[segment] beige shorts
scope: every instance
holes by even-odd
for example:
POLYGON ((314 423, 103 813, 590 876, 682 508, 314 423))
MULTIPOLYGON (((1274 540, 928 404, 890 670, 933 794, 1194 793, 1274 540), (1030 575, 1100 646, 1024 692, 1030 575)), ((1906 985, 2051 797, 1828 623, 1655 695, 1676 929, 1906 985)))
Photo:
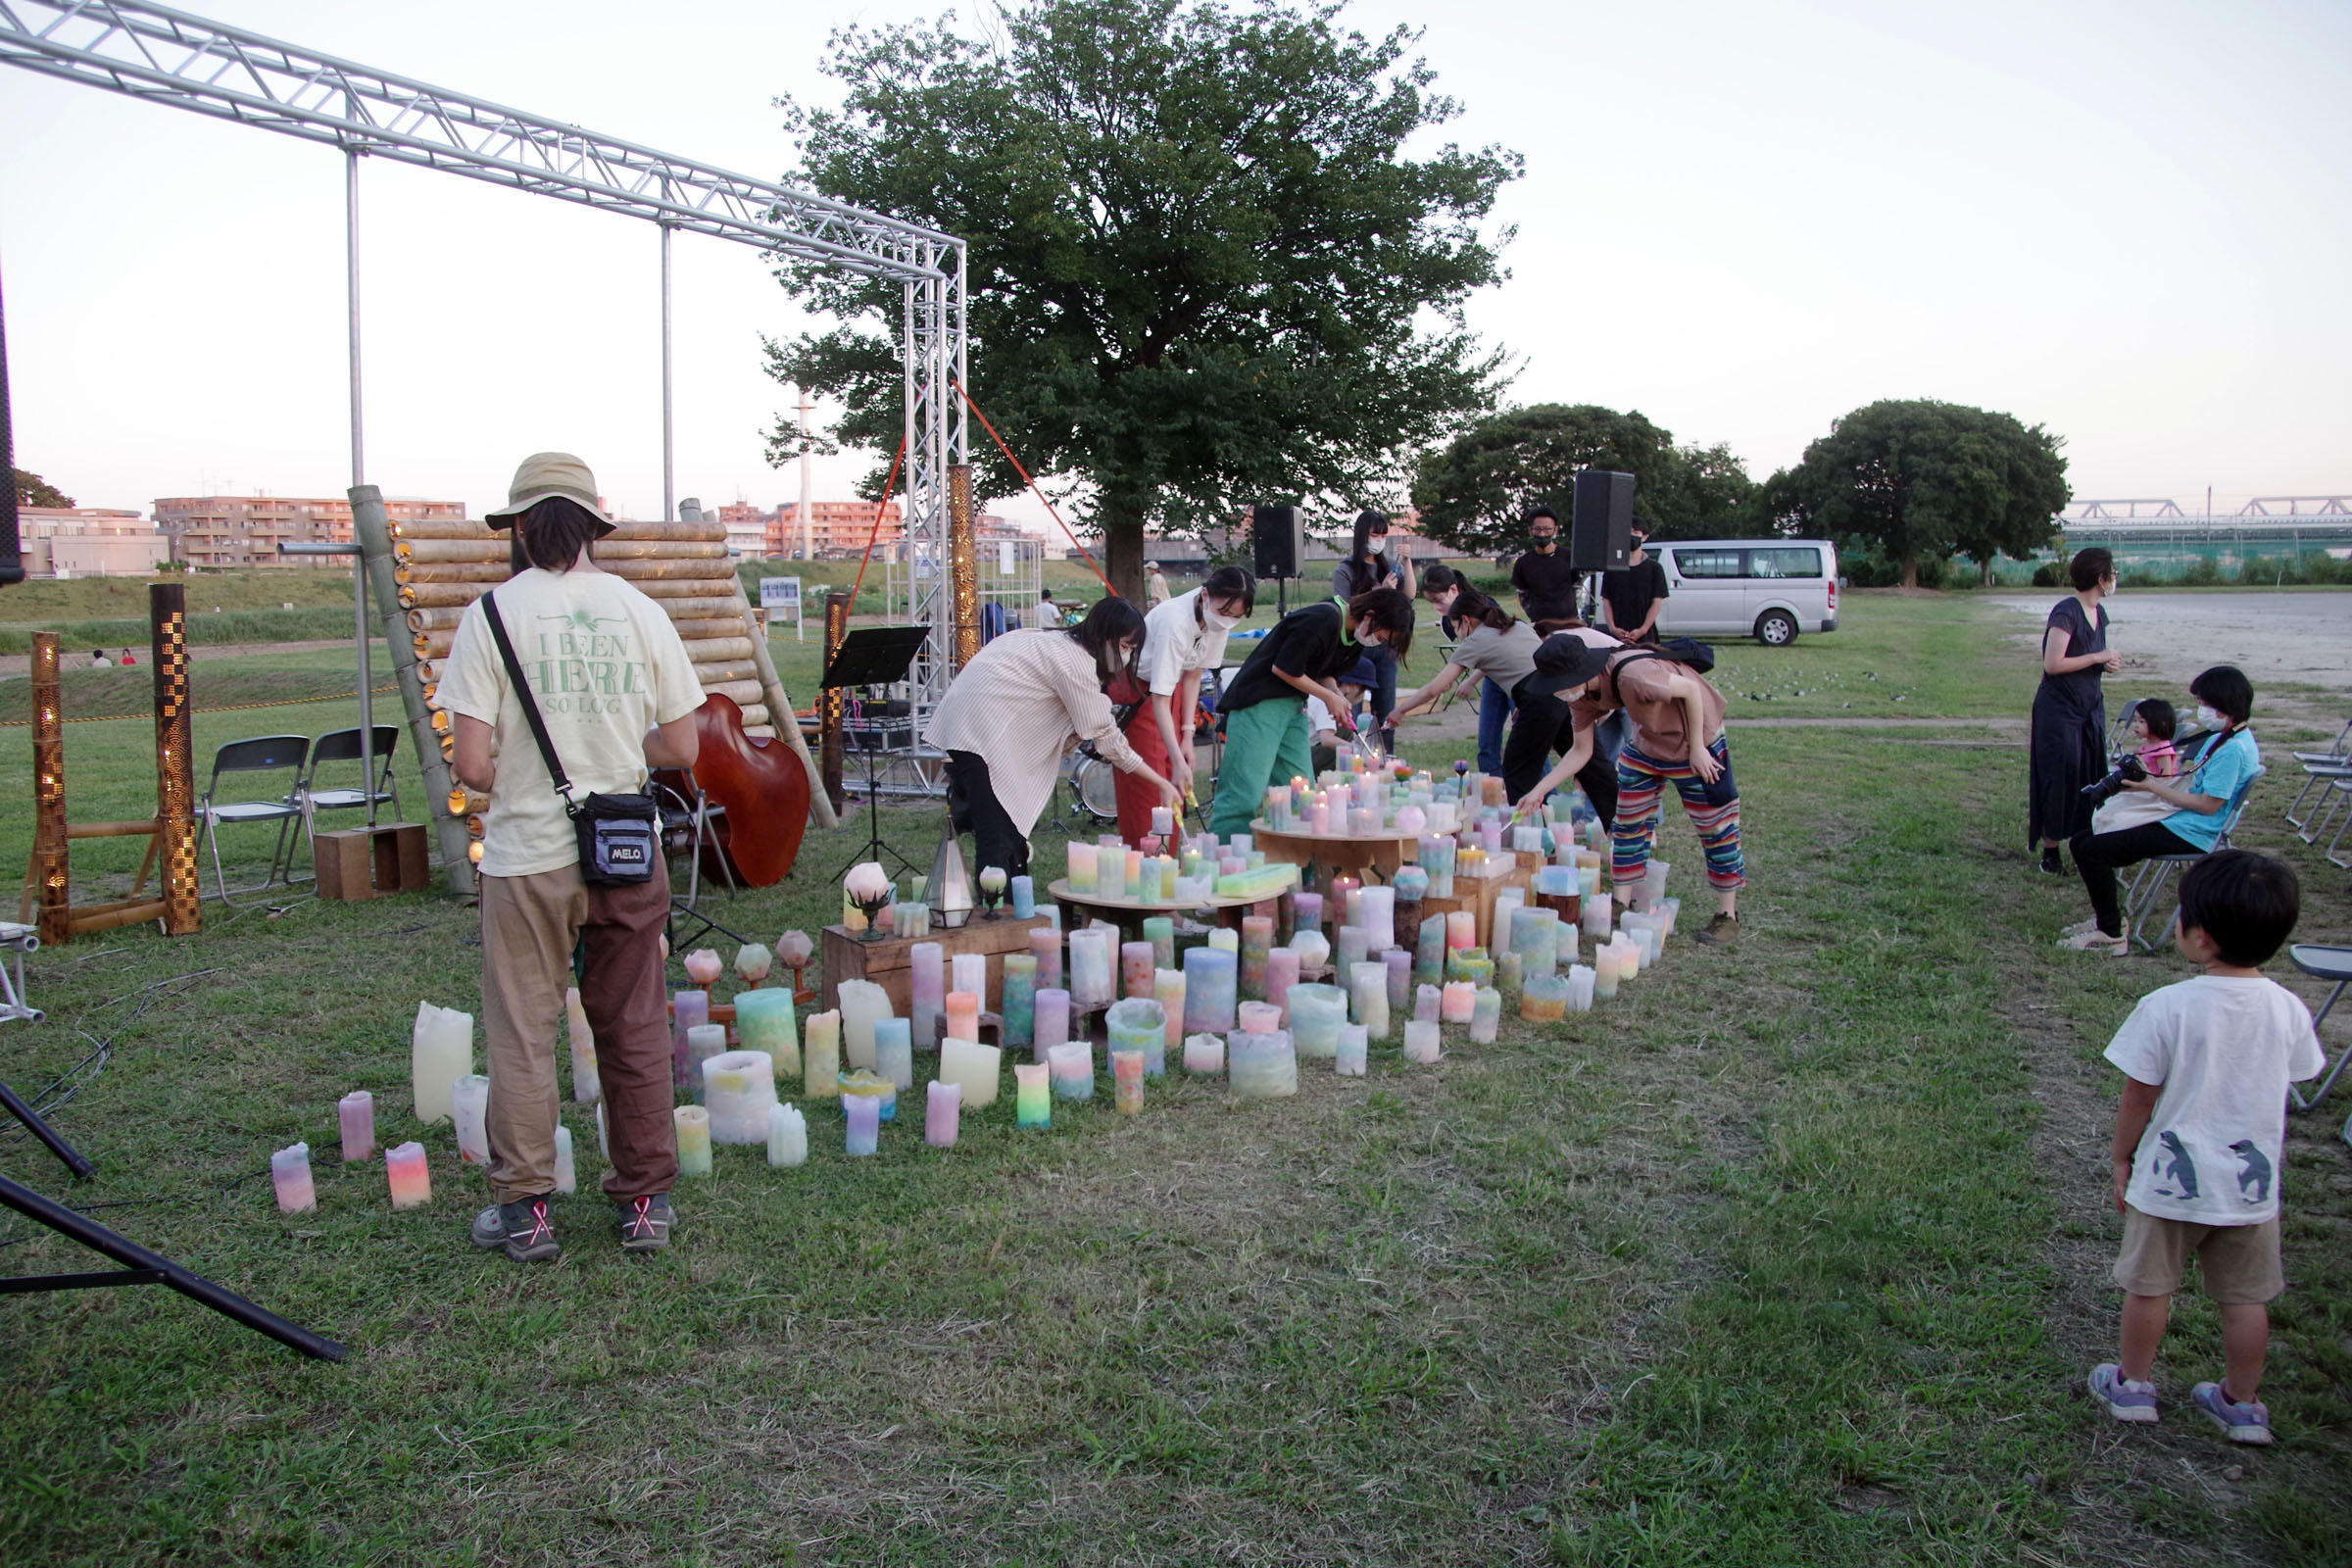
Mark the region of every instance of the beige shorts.
POLYGON ((2267 1303, 2285 1290, 2280 1257, 2280 1230, 2278 1218, 2242 1226, 2213 1226, 2152 1216, 2127 1206, 2124 1240, 2113 1272, 2114 1282, 2132 1296, 2168 1297, 2179 1288, 2188 1256, 2196 1255, 2206 1295, 2224 1304, 2267 1303))

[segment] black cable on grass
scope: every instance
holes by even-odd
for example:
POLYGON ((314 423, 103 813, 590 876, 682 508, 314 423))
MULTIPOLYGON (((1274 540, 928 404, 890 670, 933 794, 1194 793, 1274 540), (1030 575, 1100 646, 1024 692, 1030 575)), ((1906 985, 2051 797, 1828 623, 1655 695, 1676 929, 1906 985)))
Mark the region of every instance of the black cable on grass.
MULTIPOLYGON (((73 1099, 107 1066, 115 1040, 158 1002, 174 999, 192 989, 196 982, 225 971, 213 967, 157 981, 97 1005, 76 1019, 74 1031, 93 1048, 84 1056, 27 1097, 27 1103, 44 1119, 73 1099), (82 1021, 134 999, 139 1004, 101 1039, 81 1026, 82 1021)), ((28 1128, 13 1121, 0 1130, 0 1141, 15 1143, 28 1136, 28 1128)))

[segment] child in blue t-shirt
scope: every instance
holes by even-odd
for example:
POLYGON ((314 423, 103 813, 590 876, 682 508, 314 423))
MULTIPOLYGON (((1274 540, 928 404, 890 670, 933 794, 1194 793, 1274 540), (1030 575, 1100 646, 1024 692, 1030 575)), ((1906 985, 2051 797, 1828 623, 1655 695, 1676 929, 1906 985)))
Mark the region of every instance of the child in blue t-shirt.
POLYGON ((2126 1228, 2113 1278, 2125 1292, 2120 1361, 2101 1364, 2088 1375, 2089 1392, 2116 1421, 2153 1423, 2158 1417, 2153 1363, 2186 1260, 2195 1254, 2205 1291, 2218 1304, 2223 1326, 2225 1380, 2195 1384, 2189 1400, 2236 1443, 2271 1443, 2268 1409, 2256 1399, 2268 1348, 2268 1302, 2282 1292, 2278 1191, 2288 1084, 2315 1077, 2326 1064, 2307 1006, 2258 969, 2285 942, 2299 915, 2299 885, 2286 864, 2248 851, 2225 850, 2207 857, 2182 875, 2174 941, 2182 954, 2203 966, 2203 975, 2154 991, 2140 1001, 2104 1053, 2127 1076, 2113 1139, 2113 1194, 2126 1228))

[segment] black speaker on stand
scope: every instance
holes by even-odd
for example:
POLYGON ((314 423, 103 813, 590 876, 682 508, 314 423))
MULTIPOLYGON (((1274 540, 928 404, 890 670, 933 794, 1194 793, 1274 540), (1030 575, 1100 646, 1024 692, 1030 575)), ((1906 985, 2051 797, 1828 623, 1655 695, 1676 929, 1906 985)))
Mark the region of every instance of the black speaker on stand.
POLYGON ((1584 470, 1574 474, 1570 549, 1571 565, 1582 572, 1625 568, 1630 562, 1636 480, 1632 474, 1605 470, 1584 470))
POLYGON ((1306 549, 1300 509, 1294 506, 1252 506, 1250 515, 1253 574, 1261 580, 1274 580, 1278 586, 1278 604, 1281 613, 1287 613, 1287 581, 1300 577, 1306 549))

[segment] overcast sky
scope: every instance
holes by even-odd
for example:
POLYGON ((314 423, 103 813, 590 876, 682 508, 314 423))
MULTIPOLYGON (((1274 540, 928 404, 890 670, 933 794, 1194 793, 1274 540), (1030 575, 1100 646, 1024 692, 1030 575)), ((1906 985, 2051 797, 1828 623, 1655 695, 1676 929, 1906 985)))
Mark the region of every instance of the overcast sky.
MULTIPOLYGON (((2352 491, 2348 177, 2352 175, 2352 7, 2326 3, 1786 3, 1362 2, 1345 16, 1364 31, 1423 24, 1422 52, 1466 111, 1448 134, 1524 153, 1528 173, 1503 195, 1512 280, 1473 303, 1472 324, 1519 364, 1512 398, 1636 408, 1688 442, 1727 442, 1758 477, 1791 462, 1843 412, 1883 397, 1933 397, 2002 410, 2064 435, 2077 496, 2246 496, 2352 491)), ((86 504, 146 508, 155 497, 229 490, 335 496, 348 482, 342 159, 309 143, 0 68, 0 278, 5 278, 18 460, 86 504)), ((587 457, 612 500, 640 516, 660 511, 658 238, 649 224, 374 160, 362 167, 368 477, 389 493, 497 502, 520 454, 556 446, 587 457)), ((772 97, 833 100, 817 60, 831 27, 937 14, 900 0, 652 7, 615 0, 402 1, 197 0, 202 15, 755 175, 778 176, 793 160, 772 97)), ((749 248, 687 235, 674 240, 679 494, 770 506, 797 496, 797 478, 766 466, 762 436, 788 399, 762 372, 758 340, 808 326, 749 248)), ((820 466, 818 498, 842 496, 865 460, 820 466)))

